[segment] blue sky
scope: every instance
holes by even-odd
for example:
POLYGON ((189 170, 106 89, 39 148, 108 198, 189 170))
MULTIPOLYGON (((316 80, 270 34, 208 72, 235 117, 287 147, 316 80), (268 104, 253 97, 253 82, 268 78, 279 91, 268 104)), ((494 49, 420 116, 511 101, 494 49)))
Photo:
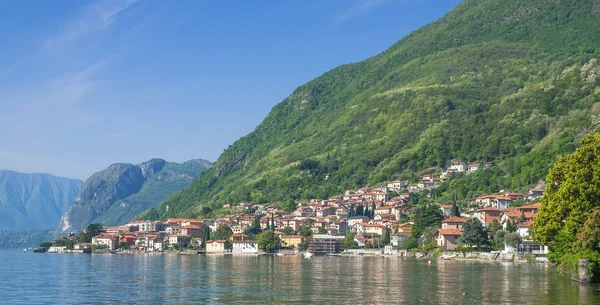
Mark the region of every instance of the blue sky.
POLYGON ((384 0, 202 1, 125 0, 69 1, 0 0, 0 168, 26 172, 45 172, 61 176, 83 179, 115 162, 139 163, 155 157, 178 162, 200 157, 214 162, 226 147, 255 128, 275 105, 289 95, 297 87, 339 65, 359 61, 379 53, 410 32, 441 17, 460 1, 456 0, 384 0))

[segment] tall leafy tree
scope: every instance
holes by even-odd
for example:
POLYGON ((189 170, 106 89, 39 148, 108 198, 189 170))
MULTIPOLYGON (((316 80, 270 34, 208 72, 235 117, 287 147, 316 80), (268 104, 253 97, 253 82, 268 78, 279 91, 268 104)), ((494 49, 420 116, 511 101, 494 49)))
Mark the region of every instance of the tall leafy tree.
POLYGON ((426 228, 433 227, 437 228, 441 226, 441 223, 443 219, 443 215, 439 206, 434 204, 425 204, 420 206, 419 206, 414 209, 414 225, 412 231, 413 237, 419 238, 420 236, 426 228))
POLYGON ((488 235, 487 231, 483 226, 480 221, 474 218, 470 218, 464 223, 463 228, 462 239, 465 245, 470 246, 483 246, 488 244, 488 235))
POLYGON ((233 233, 232 229, 227 224, 223 224, 216 229, 213 235, 214 239, 219 240, 229 240, 229 239, 233 233))
POLYGON ((386 245, 390 244, 391 238, 391 233, 389 227, 386 227, 383 234, 382 239, 383 244, 386 245))
POLYGON ((344 241, 345 249, 353 249, 358 248, 358 244, 357 241, 354 240, 355 236, 355 234, 353 233, 348 233, 345 237, 344 241))
POLYGON ((507 222, 506 229, 506 231, 511 232, 515 232, 517 231, 517 227, 515 222, 514 222, 509 219, 507 222))
POLYGON ((452 204, 451 212, 452 216, 455 216, 460 217, 460 212, 457 206, 456 201, 453 201, 452 204))
POLYGON ((559 263, 571 270, 576 269, 576 258, 590 258, 594 262, 590 265, 592 273, 600 274, 600 254, 594 244, 594 240, 597 235, 594 222, 586 223, 591 219, 598 219, 595 211, 600 205, 600 133, 594 133, 584 138, 581 142, 581 147, 571 154, 559 159, 554 167, 549 171, 546 181, 547 187, 541 201, 541 208, 535 219, 532 227, 535 239, 549 246, 551 251, 548 256, 551 261, 559 263))
POLYGON ((78 241, 84 243, 89 243, 92 241, 92 237, 99 235, 102 229, 102 225, 98 223, 93 223, 88 225, 85 229, 81 231, 78 237, 78 241))
POLYGON ((520 243, 521 245, 522 240, 521 236, 516 232, 509 232, 511 233, 507 233, 504 237, 504 244, 516 248, 520 243))
POLYGON ((259 249, 263 250, 267 252, 275 252, 279 249, 280 245, 280 241, 278 236, 276 235, 274 231, 270 230, 268 230, 261 233, 257 236, 257 241, 259 249))
POLYGON ((364 210, 362 202, 361 204, 359 204, 356 211, 356 215, 359 216, 363 216, 364 214, 364 210))

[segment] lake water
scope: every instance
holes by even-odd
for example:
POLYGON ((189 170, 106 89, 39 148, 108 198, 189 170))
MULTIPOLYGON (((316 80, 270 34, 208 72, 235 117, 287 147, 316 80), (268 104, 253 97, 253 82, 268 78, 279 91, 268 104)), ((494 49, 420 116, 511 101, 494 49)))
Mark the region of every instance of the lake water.
POLYGON ((13 251, 0 251, 0 274, 2 281, 0 292, 0 303, 5 304, 220 304, 243 303, 268 304, 294 303, 315 304, 577 304, 600 304, 600 286, 581 286, 562 276, 553 268, 538 264, 491 263, 471 261, 434 261, 430 267, 425 260, 402 259, 397 257, 316 257, 305 259, 299 256, 247 256, 143 255, 36 254, 13 251))

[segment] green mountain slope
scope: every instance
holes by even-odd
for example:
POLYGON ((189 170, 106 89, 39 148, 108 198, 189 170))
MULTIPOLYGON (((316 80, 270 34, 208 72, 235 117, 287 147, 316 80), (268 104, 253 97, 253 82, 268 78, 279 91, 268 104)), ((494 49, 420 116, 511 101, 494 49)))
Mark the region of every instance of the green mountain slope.
POLYGON ((42 229, 50 229, 55 228, 58 224, 62 215, 72 204, 83 184, 81 180, 57 177, 46 174, 27 174, 4 170, 0 170, 0 231, 7 230, 42 229))
POLYGON ((113 164, 106 169, 91 176, 85 183, 78 196, 77 201, 63 216, 57 230, 57 234, 80 230, 90 223, 98 222, 104 225, 114 225, 126 223, 145 210, 155 207, 170 195, 185 188, 212 164, 205 160, 191 160, 180 164, 168 162, 161 159, 153 159, 138 165, 126 164, 113 164))
MULTIPOLYGON (((497 189, 501 186, 516 188, 533 184, 543 177, 559 155, 572 152, 584 134, 591 131, 600 117, 600 62, 600 0, 466 0, 441 19, 410 34, 379 55, 358 63, 340 66, 298 88, 287 98, 276 106, 255 130, 226 149, 213 166, 191 185, 162 203, 158 211, 162 217, 184 216, 200 212, 203 205, 214 206, 227 202, 279 202, 291 199, 323 198, 353 187, 376 184, 396 177, 407 178, 445 166, 453 158, 471 162, 494 161, 498 166, 487 173, 485 189, 497 189)), ((443 187, 447 192, 456 190, 462 199, 474 191, 464 187, 451 184, 443 187)))

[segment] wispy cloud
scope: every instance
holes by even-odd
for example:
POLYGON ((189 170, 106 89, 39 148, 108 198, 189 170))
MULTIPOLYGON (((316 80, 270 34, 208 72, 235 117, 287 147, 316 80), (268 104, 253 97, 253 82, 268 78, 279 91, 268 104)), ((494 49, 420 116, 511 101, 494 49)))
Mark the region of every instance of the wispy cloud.
POLYGON ((354 5, 349 7, 337 14, 334 18, 334 23, 336 26, 340 26, 354 18, 365 14, 377 7, 390 2, 390 0, 361 0, 354 5))
POLYGON ((81 13, 73 20, 67 23, 64 29, 55 35, 46 39, 44 43, 44 48, 52 48, 58 45, 65 44, 80 38, 85 35, 107 29, 111 25, 117 20, 119 14, 141 0, 104 0, 95 3, 83 9, 81 13))

